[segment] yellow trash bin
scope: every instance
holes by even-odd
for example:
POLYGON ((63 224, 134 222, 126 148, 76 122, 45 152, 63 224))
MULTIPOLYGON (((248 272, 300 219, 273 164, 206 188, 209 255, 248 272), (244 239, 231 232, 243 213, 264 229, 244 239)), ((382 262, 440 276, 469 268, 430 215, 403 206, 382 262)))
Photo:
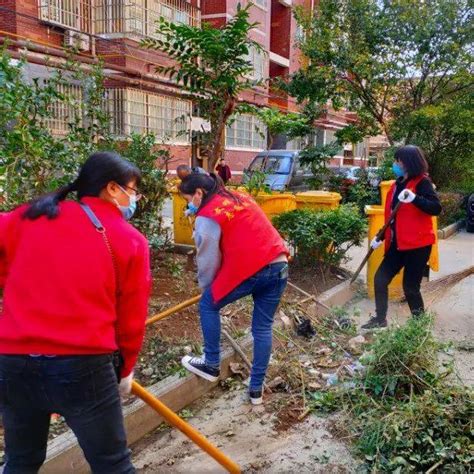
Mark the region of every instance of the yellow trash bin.
POLYGON ((337 208, 339 206, 341 199, 341 195, 335 192, 319 191, 305 191, 307 192, 296 193, 296 205, 298 209, 304 208, 308 208, 316 210, 328 210, 337 208))
POLYGON ((386 181, 382 181, 380 184, 380 188, 381 196, 382 207, 385 207, 386 200, 388 192, 390 188, 394 182, 394 180, 390 180, 386 181))
POLYGON ((173 203, 173 219, 174 241, 176 244, 189 245, 194 245, 192 225, 189 218, 184 213, 187 207, 187 202, 176 189, 172 189, 171 191, 173 203))
POLYGON ((288 212, 296 209, 296 199, 294 195, 289 193, 285 193, 267 194, 262 192, 257 195, 255 199, 257 203, 270 220, 275 216, 285 212, 288 212))

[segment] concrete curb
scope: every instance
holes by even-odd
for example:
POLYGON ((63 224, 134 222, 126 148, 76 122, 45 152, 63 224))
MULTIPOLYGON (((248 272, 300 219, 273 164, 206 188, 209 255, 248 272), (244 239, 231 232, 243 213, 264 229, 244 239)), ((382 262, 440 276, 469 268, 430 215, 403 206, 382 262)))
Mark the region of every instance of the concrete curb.
MULTIPOLYGON (((182 377, 176 376, 168 377, 147 389, 175 412, 184 408, 214 388, 218 382, 210 383, 192 375, 182 377)), ((40 473, 45 474, 53 474, 74 473, 83 474, 91 472, 73 433, 68 431, 48 443, 47 459, 40 473)), ((164 422, 160 416, 140 399, 136 399, 132 404, 124 407, 124 414, 128 443, 133 444, 164 422)), ((329 306, 342 306, 354 297, 355 285, 351 286, 346 280, 318 296, 318 300, 329 306)), ((230 375, 229 364, 233 362, 240 362, 240 357, 230 348, 225 350, 222 356, 221 371, 221 379, 225 379, 230 375)), ((238 341, 244 352, 250 353, 252 346, 252 335, 248 335, 238 341)), ((324 314, 328 311, 315 304, 315 311, 324 314)))
MULTIPOLYGON (((357 281, 352 284, 348 281, 345 281, 320 294, 317 299, 328 306, 343 306, 351 300, 360 285, 357 281)), ((322 306, 315 302, 309 304, 309 309, 312 315, 317 316, 323 316, 328 314, 328 310, 322 306)))
POLYGON ((456 233, 463 227, 464 227, 465 222, 464 220, 460 220, 450 225, 443 228, 444 229, 439 229, 437 233, 438 239, 442 240, 446 239, 450 237, 456 233))

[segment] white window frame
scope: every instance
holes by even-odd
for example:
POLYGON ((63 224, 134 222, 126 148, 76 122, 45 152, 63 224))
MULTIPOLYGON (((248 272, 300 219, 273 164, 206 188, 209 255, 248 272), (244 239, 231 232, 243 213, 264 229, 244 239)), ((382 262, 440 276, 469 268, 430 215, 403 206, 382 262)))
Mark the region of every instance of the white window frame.
POLYGON ((250 62, 252 65, 253 70, 246 76, 250 79, 258 81, 265 79, 266 67, 266 56, 263 50, 258 50, 253 44, 249 48, 249 52, 246 57, 246 60, 250 62))
POLYGON ((226 127, 226 149, 233 149, 255 151, 261 151, 267 149, 267 127, 258 118, 250 114, 240 114, 236 116, 231 125, 226 127), (262 133, 264 137, 261 136, 262 133))
POLYGON ((127 88, 128 89, 108 89, 108 110, 111 116, 112 134, 119 136, 127 136, 133 133, 153 133, 159 142, 177 145, 190 145, 192 104, 190 100, 127 88))
POLYGON ((254 5, 266 11, 267 11, 268 7, 268 0, 254 0, 254 5))

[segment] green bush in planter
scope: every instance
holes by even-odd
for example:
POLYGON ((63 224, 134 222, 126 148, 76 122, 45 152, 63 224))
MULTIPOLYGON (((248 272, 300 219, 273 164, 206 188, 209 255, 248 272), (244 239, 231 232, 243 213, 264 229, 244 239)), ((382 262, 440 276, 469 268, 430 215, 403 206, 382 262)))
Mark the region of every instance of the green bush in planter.
POLYGON ((356 206, 348 204, 329 211, 316 211, 309 209, 299 209, 276 216, 273 220, 275 226, 294 248, 296 260, 305 265, 315 266, 319 264, 325 273, 333 266, 340 266, 347 258, 347 252, 352 246, 361 244, 366 232, 366 220, 359 212, 356 206))

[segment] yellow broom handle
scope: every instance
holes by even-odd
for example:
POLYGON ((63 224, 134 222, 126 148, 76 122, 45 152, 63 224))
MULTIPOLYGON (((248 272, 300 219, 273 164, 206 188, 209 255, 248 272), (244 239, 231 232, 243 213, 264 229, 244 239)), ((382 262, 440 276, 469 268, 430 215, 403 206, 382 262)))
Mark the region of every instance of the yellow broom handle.
POLYGON ((146 325, 152 324, 173 314, 179 311, 195 304, 201 299, 201 294, 194 297, 179 304, 160 313, 146 320, 146 325))
POLYGON ((139 384, 135 381, 132 382, 132 393, 140 398, 158 413, 171 425, 178 429, 225 468, 229 473, 236 474, 241 472, 240 467, 229 458, 221 451, 211 443, 198 431, 182 419, 170 409, 139 384))

